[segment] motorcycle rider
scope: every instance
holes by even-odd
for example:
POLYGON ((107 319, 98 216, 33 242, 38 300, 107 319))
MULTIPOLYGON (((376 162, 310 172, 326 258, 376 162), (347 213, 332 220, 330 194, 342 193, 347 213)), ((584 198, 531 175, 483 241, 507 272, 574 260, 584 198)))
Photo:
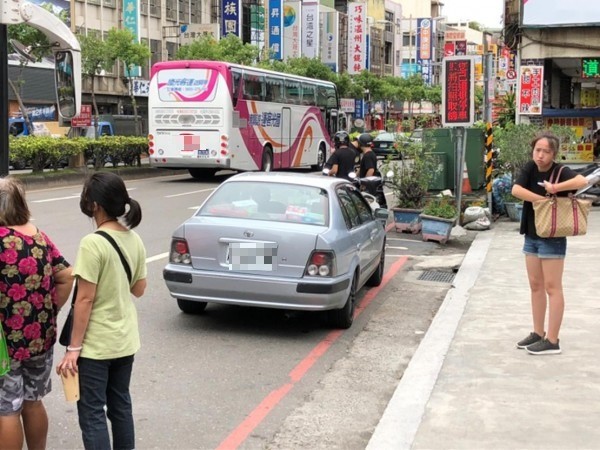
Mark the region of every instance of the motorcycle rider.
MULTIPOLYGON (((369 133, 364 133, 358 136, 358 141, 362 154, 359 171, 359 178, 364 178, 373 176, 382 177, 377 167, 377 159, 376 154, 372 151, 371 144, 373 138, 369 133)), ((383 189, 383 183, 380 181, 376 183, 370 183, 364 182, 362 186, 367 192, 375 197, 379 205, 384 208, 387 208, 387 203, 383 189)))
POLYGON ((357 157, 357 153, 351 146, 349 134, 343 130, 334 135, 334 142, 336 150, 326 163, 326 167, 330 168, 328 175, 350 180, 348 174, 354 171, 355 161, 357 157))

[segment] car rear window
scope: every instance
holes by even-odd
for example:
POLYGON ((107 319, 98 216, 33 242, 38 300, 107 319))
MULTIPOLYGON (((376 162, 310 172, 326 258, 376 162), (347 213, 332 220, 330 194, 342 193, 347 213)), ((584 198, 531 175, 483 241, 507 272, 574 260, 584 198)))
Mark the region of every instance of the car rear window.
POLYGON ((237 181, 222 184, 200 209, 198 215, 202 216, 235 217, 259 220, 309 224, 323 226, 328 225, 329 198, 326 190, 317 187, 291 184, 264 182, 237 181))
POLYGON ((382 133, 377 136, 376 136, 374 140, 377 141, 395 141, 395 135, 391 133, 382 133))

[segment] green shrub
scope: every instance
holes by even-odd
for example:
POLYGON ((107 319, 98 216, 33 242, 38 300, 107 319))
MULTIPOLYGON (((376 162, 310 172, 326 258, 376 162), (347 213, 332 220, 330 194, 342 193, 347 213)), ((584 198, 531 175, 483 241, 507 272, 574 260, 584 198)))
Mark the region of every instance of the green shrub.
POLYGON ((447 197, 439 197, 437 198, 433 198, 428 201, 423 210, 421 214, 437 217, 448 219, 453 219, 457 217, 457 209, 455 205, 454 199, 447 197))

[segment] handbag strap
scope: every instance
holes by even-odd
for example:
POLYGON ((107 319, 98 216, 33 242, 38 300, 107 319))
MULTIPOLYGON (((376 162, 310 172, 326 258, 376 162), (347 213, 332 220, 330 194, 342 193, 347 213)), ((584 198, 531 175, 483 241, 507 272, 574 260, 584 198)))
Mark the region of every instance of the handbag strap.
POLYGON ((132 278, 131 269, 118 245, 115 241, 109 234, 101 230, 94 232, 100 235, 107 239, 114 248, 119 256, 128 278, 129 284, 131 284, 132 278))
POLYGON ((549 182, 551 184, 557 183, 560 179, 560 176, 564 167, 564 166, 559 164, 559 165, 556 166, 552 172, 550 177, 549 182), (554 174, 555 174, 557 169, 559 169, 556 178, 554 178, 554 174))

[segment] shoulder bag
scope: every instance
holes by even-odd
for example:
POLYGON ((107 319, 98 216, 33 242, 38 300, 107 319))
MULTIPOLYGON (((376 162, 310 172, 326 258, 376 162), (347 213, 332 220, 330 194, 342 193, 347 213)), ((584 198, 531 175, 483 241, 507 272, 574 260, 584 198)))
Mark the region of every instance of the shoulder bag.
MULTIPOLYGON (((71 335, 73 324, 74 305, 76 300, 78 283, 76 282, 73 292, 71 306, 66 320, 59 338, 59 343, 64 346, 70 345, 71 335)), ((104 231, 98 230, 96 233, 106 238, 118 254, 128 278, 129 284, 131 284, 132 276, 130 267, 125 258, 118 245, 110 235, 104 231)))
MULTIPOLYGON (((569 194, 568 197, 559 197, 547 194, 544 199, 533 202, 533 206, 535 217, 535 223, 536 231, 539 237, 546 238, 574 236, 585 235, 587 231, 587 217, 591 206, 591 202, 586 200, 576 198, 573 194, 569 194)), ((553 170, 549 182, 554 183, 558 182, 564 166, 560 166, 555 179, 554 176, 558 166, 553 170)))
POLYGON ((11 365, 11 361, 8 352, 8 348, 6 340, 4 333, 2 324, 0 324, 0 377, 4 376, 10 371, 11 365))

